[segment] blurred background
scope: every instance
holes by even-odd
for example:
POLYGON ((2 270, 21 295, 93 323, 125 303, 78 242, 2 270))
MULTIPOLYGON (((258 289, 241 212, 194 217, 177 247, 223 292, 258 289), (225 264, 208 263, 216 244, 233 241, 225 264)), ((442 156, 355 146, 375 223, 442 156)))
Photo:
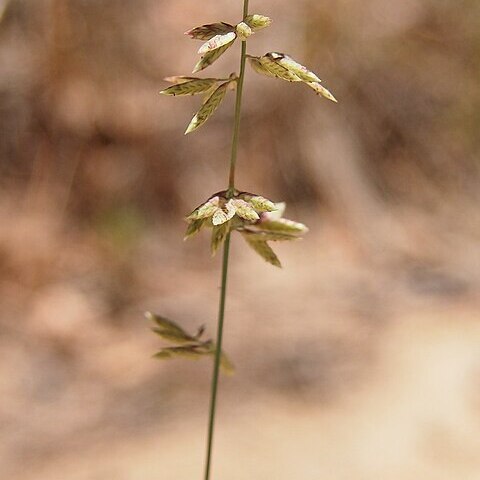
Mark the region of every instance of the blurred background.
MULTIPOLYGON (((215 449, 215 478, 226 480, 321 480, 419 480, 480 480, 480 171, 480 2, 473 0, 324 0, 251 0, 250 11, 273 17, 273 26, 256 34, 249 43, 250 54, 284 51, 316 71, 339 100, 338 106, 316 96, 309 88, 259 76, 248 69, 238 166, 238 187, 289 203, 285 216, 308 224, 311 230, 302 243, 277 246, 284 270, 265 265, 241 240, 234 238, 224 346, 238 367, 235 377, 222 377, 215 449)), ((200 99, 159 97, 167 75, 190 74, 199 44, 182 34, 191 27, 216 21, 239 22, 242 1, 80 0, 0 0, 0 470, 2 478, 21 480, 201 479, 211 371, 211 362, 156 362, 150 357, 161 345, 142 316, 146 309, 166 315, 192 331, 203 323, 211 336, 215 331, 221 259, 210 260, 207 234, 183 244, 184 215, 226 184, 232 124, 233 94, 203 129, 187 138, 182 135, 200 99)), ((204 74, 224 76, 238 69, 238 44, 204 74)))

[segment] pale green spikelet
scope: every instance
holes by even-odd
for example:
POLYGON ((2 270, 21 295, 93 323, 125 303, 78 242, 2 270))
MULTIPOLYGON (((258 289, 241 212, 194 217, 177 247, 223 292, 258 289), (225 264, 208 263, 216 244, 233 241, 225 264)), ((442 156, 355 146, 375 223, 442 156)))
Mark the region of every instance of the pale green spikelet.
POLYGON ((233 43, 237 36, 236 32, 231 32, 221 35, 217 35, 213 37, 205 43, 199 48, 198 53, 203 55, 218 49, 226 45, 233 43))
POLYGON ((162 329, 181 334, 184 334, 185 332, 181 327, 174 322, 164 317, 157 314, 153 314, 152 312, 145 312, 145 318, 155 323, 157 327, 162 329))
POLYGON ((283 233, 260 231, 260 232, 253 230, 252 231, 246 230, 245 234, 246 232, 250 240, 255 241, 262 241, 266 242, 271 241, 291 241, 300 239, 298 235, 287 233, 283 233))
POLYGON ((273 205, 275 205, 275 210, 269 212, 261 217, 265 220, 276 220, 282 218, 285 212, 286 208, 286 203, 284 202, 277 202, 273 205))
POLYGON ((151 312, 147 312, 145 315, 147 319, 153 321, 156 326, 152 328, 152 332, 153 331, 164 339, 175 343, 182 344, 191 342, 195 341, 195 337, 193 337, 185 332, 181 327, 174 322, 161 316, 152 314, 151 312))
MULTIPOLYGON (((217 87, 217 85, 214 85, 213 87, 208 90, 204 92, 203 97, 203 102, 206 102, 211 95, 213 94, 217 87)), ((228 88, 227 89, 228 91, 228 88)))
POLYGON ((211 245, 211 253, 213 257, 222 244, 223 244, 230 229, 228 222, 217 226, 214 226, 212 230, 211 245))
POLYGON ((195 114, 187 128, 185 134, 191 133, 200 127, 211 117, 218 107, 224 98, 227 90, 228 82, 219 86, 206 100, 198 112, 195 114))
POLYGON ((176 96, 194 95, 204 93, 212 89, 220 81, 214 78, 210 78, 204 79, 197 78, 195 79, 190 79, 184 82, 178 83, 167 88, 161 91, 160 90, 160 94, 176 96))
POLYGON ((221 353, 220 360, 220 366, 224 374, 231 376, 235 374, 235 367, 234 365, 228 356, 222 351, 221 353))
POLYGON ((258 228, 262 230, 277 233, 281 233, 299 235, 303 235, 308 232, 308 228, 304 224, 286 219, 282 218, 277 220, 270 220, 262 221, 258 224, 258 228))
POLYGON ((243 22, 240 22, 236 27, 236 32, 240 41, 246 41, 248 37, 249 37, 254 33, 251 27, 247 24, 243 22))
POLYGON ((194 210, 191 214, 187 216, 187 220, 193 221, 196 220, 205 219, 212 216, 218 208, 220 203, 220 199, 217 194, 209 199, 203 204, 194 210))
POLYGON ((193 28, 184 33, 193 39, 204 40, 209 40, 217 35, 222 35, 231 32, 235 30, 234 26, 224 22, 219 22, 217 23, 209 24, 193 28))
POLYGON ((291 57, 285 54, 276 52, 269 52, 266 56, 292 73, 299 77, 302 81, 307 82, 321 82, 317 75, 306 68, 306 67, 292 59, 291 57))
MULTIPOLYGON (((223 372, 224 373, 230 376, 235 373, 235 368, 233 364, 227 355, 222 351, 220 357, 220 366, 223 372)), ((215 343, 211 342, 206 342, 206 347, 208 350, 210 355, 214 356, 216 352, 216 347, 215 343)))
POLYGON ((186 344, 191 342, 194 341, 194 338, 189 336, 190 335, 182 335, 172 332, 168 331, 164 331, 160 329, 156 328, 152 328, 152 331, 161 337, 165 340, 170 342, 173 343, 182 344, 186 344))
POLYGON ((290 71, 267 54, 267 55, 258 58, 264 69, 265 69, 271 73, 274 76, 281 79, 292 82, 298 82, 303 81, 295 73, 290 71))
POLYGON ((252 221, 256 221, 260 218, 258 214, 252 206, 247 202, 241 199, 232 199, 227 203, 231 204, 234 208, 236 215, 245 220, 252 221))
POLYGON ((184 236, 184 240, 186 240, 192 237, 198 233, 202 228, 204 225, 206 221, 205 219, 199 219, 197 220, 193 220, 189 223, 186 231, 184 236))
POLYGON ((277 267, 281 268, 281 263, 277 256, 269 245, 266 241, 256 240, 250 238, 249 234, 244 233, 243 236, 249 246, 259 255, 267 262, 277 267))
POLYGON ((276 77, 276 75, 274 74, 264 66, 262 62, 259 57, 248 55, 248 59, 251 66, 256 73, 270 77, 276 77))
POLYGON ((325 98, 326 98, 336 103, 338 103, 338 101, 328 89, 324 87, 320 84, 315 82, 308 82, 307 85, 313 89, 319 94, 325 98))
POLYGON ((213 225, 216 226, 224 224, 233 218, 236 212, 236 208, 229 200, 222 208, 217 208, 213 215, 212 220, 213 225))
POLYGON ((167 351, 161 350, 153 355, 153 358, 161 360, 162 360, 173 358, 172 357, 171 353, 167 351))
POLYGON ((215 62, 234 42, 231 42, 221 47, 211 51, 202 56, 201 58, 197 63, 194 68, 193 73, 196 73, 206 68, 215 62))
POLYGON ((244 21, 253 31, 257 31, 271 25, 272 21, 269 17, 257 14, 251 14, 246 17, 244 21))
POLYGON ((164 80, 170 83, 177 84, 184 83, 188 81, 195 80, 198 78, 196 77, 184 76, 180 75, 178 76, 169 76, 164 78, 164 80))
MULTIPOLYGON (((207 357, 211 357, 216 352, 216 345, 211 339, 205 340, 201 339, 205 329, 202 325, 195 335, 190 335, 182 328, 174 322, 158 315, 147 312, 145 317, 154 322, 155 326, 152 330, 164 340, 169 343, 173 343, 173 346, 164 347, 154 355, 154 358, 161 359, 171 359, 179 357, 195 360, 207 357)), ((222 371, 231 376, 235 370, 233 364, 223 350, 220 353, 222 371)))
POLYGON ((161 351, 154 355, 154 357, 159 359, 177 357, 181 357, 194 360, 198 360, 204 356, 205 352, 200 349, 195 345, 184 345, 186 346, 168 347, 164 347, 161 351))
POLYGON ((315 73, 309 70, 304 66, 294 60, 289 56, 285 54, 276 52, 269 52, 263 56, 258 57, 247 55, 251 66, 257 73, 271 77, 275 77, 292 82, 303 82, 322 96, 336 103, 338 102, 331 92, 320 84, 321 80, 315 73))
POLYGON ((272 212, 276 210, 277 208, 274 203, 264 197, 260 196, 253 196, 253 197, 249 199, 250 204, 254 207, 257 212, 272 212))

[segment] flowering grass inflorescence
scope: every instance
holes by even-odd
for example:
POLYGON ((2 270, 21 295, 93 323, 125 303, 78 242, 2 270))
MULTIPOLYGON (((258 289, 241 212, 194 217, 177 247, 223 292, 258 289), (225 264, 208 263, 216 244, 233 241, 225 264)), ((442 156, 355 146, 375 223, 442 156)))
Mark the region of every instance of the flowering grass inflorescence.
POLYGON ((211 230, 211 251, 214 255, 223 244, 223 254, 217 337, 216 342, 202 339, 204 328, 200 327, 196 335, 191 335, 175 323, 159 315, 147 314, 147 318, 154 322, 154 332, 171 345, 163 348, 156 355, 157 359, 184 357, 196 359, 214 355, 214 360, 204 480, 210 479, 213 438, 219 371, 221 367, 228 373, 233 372, 233 365, 222 350, 222 342, 227 286, 231 232, 238 232, 250 247, 266 261, 279 268, 281 263, 268 242, 297 240, 308 231, 306 225, 283 218, 285 204, 273 202, 261 195, 238 190, 235 185, 235 173, 238 145, 245 66, 247 59, 255 72, 265 76, 305 84, 323 97, 336 102, 332 93, 321 84, 321 78, 285 53, 271 52, 258 56, 247 54, 247 39, 257 32, 269 26, 273 22, 267 16, 248 13, 249 0, 243 0, 243 20, 235 25, 224 22, 217 22, 196 27, 184 33, 193 39, 203 41, 198 51, 201 57, 193 69, 194 74, 207 68, 219 59, 237 40, 241 42, 240 72, 231 74, 225 78, 201 78, 193 76, 175 76, 164 79, 172 84, 159 93, 171 96, 203 95, 202 107, 195 113, 184 134, 189 134, 205 124, 221 104, 228 91, 236 91, 235 110, 228 189, 213 194, 186 217, 188 224, 185 240, 205 229, 211 230))
POLYGON ((239 192, 235 189, 233 197, 229 198, 228 191, 218 192, 197 208, 186 218, 189 223, 185 237, 187 239, 199 232, 203 228, 212 228, 211 250, 213 256, 225 239, 226 235, 232 231, 239 231, 246 241, 264 260, 273 265, 280 267, 280 262, 267 241, 285 241, 298 239, 309 230, 305 225, 282 218, 285 207, 284 203, 276 204, 262 196, 246 192, 239 192))

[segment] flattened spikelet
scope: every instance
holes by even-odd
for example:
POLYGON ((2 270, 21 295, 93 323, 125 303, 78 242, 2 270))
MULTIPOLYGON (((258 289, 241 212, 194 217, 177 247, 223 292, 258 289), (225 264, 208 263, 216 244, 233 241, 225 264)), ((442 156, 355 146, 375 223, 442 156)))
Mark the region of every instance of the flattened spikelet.
POLYGON ((276 210, 277 210, 277 208, 273 202, 269 200, 264 197, 258 195, 251 198, 250 202, 255 209, 260 212, 272 212, 276 210))
POLYGON ((290 234, 297 235, 302 235, 308 232, 308 228, 304 224, 290 220, 282 218, 274 220, 262 222, 259 226, 262 231, 266 231, 270 232, 290 234))
POLYGON ((241 41, 245 41, 254 33, 250 26, 245 23, 246 22, 240 22, 236 27, 236 32, 238 37, 241 41))
POLYGON ((232 199, 230 201, 234 207, 234 210, 237 215, 245 220, 251 221, 255 221, 260 218, 258 214, 255 210, 252 205, 241 199, 232 199))
POLYGON ((292 82, 300 82, 301 80, 296 74, 290 71, 267 55, 259 58, 259 60, 263 67, 268 71, 274 76, 281 79, 292 82))
POLYGON ((211 246, 211 253, 213 257, 217 251, 224 242, 229 231, 229 223, 225 223, 217 226, 214 226, 212 231, 211 246))
POLYGON ((269 58, 300 78, 303 82, 321 82, 317 75, 306 68, 306 67, 292 59, 291 57, 282 53, 272 52, 265 55, 269 58))
POLYGON ((209 40, 215 36, 225 34, 229 32, 233 32, 236 28, 234 26, 224 22, 217 22, 219 23, 207 24, 202 26, 196 27, 184 33, 189 36, 193 39, 204 40, 209 40))
POLYGON ((277 267, 281 268, 281 263, 277 256, 267 242, 258 240, 252 240, 248 234, 243 234, 243 236, 249 246, 259 255, 267 262, 277 267))
POLYGON ((175 333, 179 335, 186 335, 186 333, 181 327, 171 320, 157 314, 154 314, 150 312, 146 312, 145 317, 155 323, 159 329, 175 333))
POLYGON ((249 56, 248 58, 251 66, 254 70, 256 73, 270 77, 276 77, 276 75, 275 75, 263 65, 259 57, 249 56))
POLYGON ((173 76, 165 77, 164 80, 170 83, 177 84, 184 83, 188 81, 197 79, 197 77, 181 76, 182 75, 178 76, 173 76))
POLYGON ((203 227, 206 220, 204 219, 200 219, 196 220, 192 220, 189 224, 186 231, 184 238, 184 240, 186 240, 197 234, 201 229, 203 227))
POLYGON ((272 21, 269 17, 257 14, 253 14, 247 16, 244 21, 253 31, 257 31, 271 25, 272 21))
POLYGON ((208 79, 190 79, 184 82, 178 83, 167 88, 161 91, 160 93, 165 95, 180 96, 201 94, 211 89, 219 80, 210 78, 208 79))
POLYGON ((201 46, 197 53, 201 54, 205 54, 212 51, 219 49, 219 48, 231 43, 236 39, 236 32, 230 32, 223 35, 217 35, 213 37, 201 46))
POLYGON ((251 232, 245 233, 251 241, 262 241, 266 242, 271 241, 288 241, 299 240, 300 238, 296 235, 284 233, 268 232, 251 232))
POLYGON ((233 218, 236 212, 235 208, 231 202, 227 202, 223 208, 218 208, 214 214, 213 213, 212 222, 215 226, 224 224, 233 218))
POLYGON ((196 220, 205 219, 213 215, 213 213, 217 210, 219 203, 219 199, 218 195, 212 197, 207 201, 194 210, 187 218, 188 221, 196 220))
POLYGON ((308 82, 307 85, 313 89, 319 94, 325 98, 326 98, 336 103, 338 103, 338 102, 331 92, 329 90, 318 83, 314 82, 308 82))
POLYGON ((227 90, 228 82, 221 85, 214 91, 210 97, 208 97, 198 112, 193 117, 185 132, 187 134, 192 132, 197 129, 205 123, 212 115, 218 107, 224 98, 227 90))
POLYGON ((194 68, 193 73, 196 73, 206 68, 215 62, 234 42, 231 42, 221 47, 211 51, 202 56, 201 58, 194 68))

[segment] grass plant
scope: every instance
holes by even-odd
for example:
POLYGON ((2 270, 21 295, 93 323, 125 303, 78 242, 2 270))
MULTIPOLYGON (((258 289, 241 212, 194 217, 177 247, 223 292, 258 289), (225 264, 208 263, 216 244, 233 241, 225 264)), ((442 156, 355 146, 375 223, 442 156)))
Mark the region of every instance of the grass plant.
POLYGON ((222 351, 223 330, 225 318, 230 251, 231 233, 238 232, 250 247, 267 262, 281 268, 281 263, 271 246, 270 242, 298 240, 309 230, 304 224, 283 218, 285 204, 272 202, 260 194, 239 190, 235 182, 235 178, 240 131, 242 103, 247 60, 255 72, 265 76, 304 84, 321 96, 335 102, 334 96, 324 87, 316 74, 284 53, 269 52, 261 56, 250 55, 247 51, 247 42, 253 34, 271 25, 271 19, 263 15, 249 13, 249 0, 243 0, 243 19, 237 24, 218 22, 197 27, 185 32, 189 37, 203 42, 198 52, 201 56, 193 70, 194 75, 217 61, 236 41, 241 43, 239 73, 225 78, 202 78, 195 76, 178 76, 165 78, 171 85, 160 92, 165 95, 172 96, 203 95, 202 104, 188 125, 185 134, 190 134, 204 125, 218 108, 229 91, 236 92, 228 183, 225 190, 212 194, 186 217, 188 224, 185 239, 192 237, 202 230, 211 230, 211 252, 213 256, 223 246, 223 253, 217 333, 215 341, 203 338, 205 328, 201 327, 195 334, 189 334, 176 323, 160 315, 147 313, 154 326, 153 331, 169 344, 156 353, 157 358, 165 359, 179 357, 197 359, 205 357, 214 357, 211 389, 204 480, 210 480, 211 474, 214 432, 219 378, 221 368, 227 373, 233 373, 233 366, 227 355, 222 351))

